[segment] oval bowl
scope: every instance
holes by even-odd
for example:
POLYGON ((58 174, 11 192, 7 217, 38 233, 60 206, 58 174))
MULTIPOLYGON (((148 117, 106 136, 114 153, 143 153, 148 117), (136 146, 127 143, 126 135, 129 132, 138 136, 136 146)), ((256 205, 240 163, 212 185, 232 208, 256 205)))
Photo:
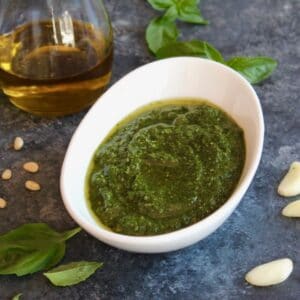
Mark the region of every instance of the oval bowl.
POLYGON ((158 61, 142 66, 131 72, 116 83, 104 94, 100 98, 86 115, 73 136, 66 154, 62 169, 60 186, 63 200, 66 208, 70 215, 82 228, 101 241, 109 245, 128 251, 143 253, 159 253, 177 250, 195 243, 206 237, 217 229, 231 214, 238 205, 250 184, 258 167, 262 152, 264 135, 264 122, 260 102, 253 88, 241 75, 229 68, 219 63, 204 59, 188 57, 178 57, 158 61), (112 128, 122 119, 138 108, 156 100, 165 100, 184 97, 206 99, 220 107, 234 119, 244 131, 246 146, 246 162, 239 183, 230 198, 220 208, 204 219, 190 226, 180 230, 161 235, 142 237, 131 236, 114 233, 101 226, 94 218, 88 207, 85 197, 85 179, 88 167, 96 149, 112 128))

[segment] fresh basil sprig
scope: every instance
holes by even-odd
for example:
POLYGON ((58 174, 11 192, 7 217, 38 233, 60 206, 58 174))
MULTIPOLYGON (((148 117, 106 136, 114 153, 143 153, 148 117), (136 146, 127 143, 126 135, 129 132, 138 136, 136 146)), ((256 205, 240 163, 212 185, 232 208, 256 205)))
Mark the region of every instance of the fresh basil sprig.
POLYGON ((188 42, 175 42, 167 45, 158 50, 156 53, 157 58, 163 58, 179 56, 192 56, 201 57, 216 61, 224 64, 230 67, 238 72, 242 75, 252 84, 257 84, 261 82, 266 79, 273 73, 277 66, 277 62, 273 59, 268 57, 234 57, 227 61, 225 61, 221 53, 209 43, 202 41, 195 40, 188 42))
POLYGON ((62 287, 75 285, 85 280, 95 273, 97 269, 101 268, 103 265, 102 263, 81 261, 82 262, 74 262, 64 265, 58 267, 51 270, 44 274, 51 282, 53 285, 62 287))
POLYGON ((14 274, 21 276, 34 273, 42 270, 46 270, 57 264, 64 256, 66 247, 65 242, 79 232, 82 229, 78 228, 61 233, 55 231, 46 224, 40 223, 34 223, 32 224, 26 224, 15 229, 1 236, 0 237, 0 275, 5 275, 14 274))
POLYGON ((200 24, 204 25, 208 24, 208 21, 204 19, 199 8, 200 0, 148 0, 148 1, 154 9, 161 11, 165 11, 165 17, 175 20, 177 19, 186 22, 196 24, 200 24))
POLYGON ((193 56, 206 58, 226 65, 240 73, 243 76, 252 84, 258 84, 271 76, 277 66, 277 61, 269 57, 259 56, 261 57, 233 57, 226 62, 219 50, 207 42, 198 40, 186 41, 177 41, 179 34, 175 21, 177 19, 187 22, 199 24, 207 24, 207 21, 204 20, 198 7, 200 0, 147 0, 153 8, 160 11, 165 11, 165 15, 151 21, 146 32, 146 38, 149 48, 158 59, 180 56, 193 56))

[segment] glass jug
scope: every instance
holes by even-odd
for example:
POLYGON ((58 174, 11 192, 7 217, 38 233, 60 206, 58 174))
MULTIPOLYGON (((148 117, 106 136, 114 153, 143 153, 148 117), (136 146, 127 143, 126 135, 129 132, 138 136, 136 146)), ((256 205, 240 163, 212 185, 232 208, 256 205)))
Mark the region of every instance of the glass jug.
POLYGON ((38 115, 51 116, 65 115, 77 112, 91 105, 103 92, 110 81, 113 55, 113 35, 110 21, 102 0, 0 0, 0 86, 13 104, 21 109, 38 115))

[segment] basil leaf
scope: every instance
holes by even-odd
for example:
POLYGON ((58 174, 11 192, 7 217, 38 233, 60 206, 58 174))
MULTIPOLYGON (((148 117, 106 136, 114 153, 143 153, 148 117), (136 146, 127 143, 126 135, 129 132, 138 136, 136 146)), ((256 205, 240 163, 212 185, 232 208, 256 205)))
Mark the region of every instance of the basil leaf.
POLYGON ((147 0, 153 8, 160 11, 167 10, 165 17, 166 16, 170 17, 171 14, 174 20, 178 19, 185 22, 196 24, 200 24, 205 25, 209 22, 203 18, 200 9, 197 7, 201 0, 147 0))
POLYGON ((161 58, 160 59, 164 58, 180 56, 202 56, 205 54, 204 49, 204 42, 195 40, 194 41, 184 42, 179 42, 171 43, 159 49, 156 53, 157 58, 161 58))
POLYGON ((200 10, 197 4, 201 1, 191 0, 175 0, 177 9, 178 19, 185 22, 196 24, 207 25, 209 22, 203 18, 200 10))
POLYGON ((16 295, 11 299, 14 300, 20 300, 20 298, 22 295, 22 293, 20 293, 16 295))
POLYGON ((197 40, 186 42, 177 42, 166 45, 168 46, 163 47, 157 51, 156 56, 159 58, 163 58, 181 56, 193 56, 207 58, 224 64, 224 60, 220 52, 216 49, 210 44, 206 42, 197 40))
POLYGON ((211 60, 216 61, 222 63, 224 63, 224 59, 221 53, 215 48, 210 44, 206 42, 204 42, 204 51, 205 57, 211 60))
POLYGON ((158 10, 162 11, 160 10, 165 10, 169 8, 174 5, 174 1, 172 0, 148 0, 149 4, 155 9, 158 10))
POLYGON ((24 251, 17 251, 12 248, 7 255, 0 255, 2 262, 0 265, 0 275, 16 274, 17 276, 21 276, 34 273, 42 270, 50 268, 58 263, 63 257, 65 253, 65 247, 64 243, 62 244, 56 244, 43 249, 38 250, 24 251))
POLYGON ((103 266, 103 263, 93 262, 89 262, 84 261, 80 262, 74 262, 64 265, 58 267, 51 270, 44 274, 51 282, 54 286, 62 286, 62 287, 75 285, 85 280, 95 273, 96 270, 103 266))
POLYGON ((81 230, 79 228, 61 233, 55 231, 46 224, 40 223, 35 224, 26 224, 5 234, 0 237, 0 275, 15 274, 19 276, 30 274, 53 267, 55 265, 62 259, 65 253, 65 241, 73 236, 81 230))
POLYGON ((81 229, 82 228, 78 227, 77 228, 61 233, 60 234, 62 240, 65 241, 71 238, 81 231, 81 229))
POLYGON ((177 8, 175 6, 171 6, 165 13, 163 17, 163 18, 173 22, 175 22, 178 16, 177 8))
POLYGON ((227 61, 227 65, 237 71, 242 75, 252 84, 256 84, 266 79, 273 73, 277 66, 277 61, 271 58, 267 57, 235 57, 227 61))
POLYGON ((76 234, 82 229, 76 228, 72 230, 61 233, 55 231, 50 227, 46 224, 42 223, 33 223, 31 224, 26 224, 19 227, 15 229, 4 235, 0 236, 0 252, 4 246, 8 246, 12 243, 18 242, 22 241, 22 247, 25 245, 31 246, 37 243, 42 243, 46 244, 50 241, 64 241, 70 238, 76 234))
POLYGON ((159 49, 163 47, 168 44, 177 40, 179 34, 176 26, 175 23, 165 18, 161 17, 160 17, 151 21, 146 31, 146 38, 148 45, 149 49, 154 53, 159 49))

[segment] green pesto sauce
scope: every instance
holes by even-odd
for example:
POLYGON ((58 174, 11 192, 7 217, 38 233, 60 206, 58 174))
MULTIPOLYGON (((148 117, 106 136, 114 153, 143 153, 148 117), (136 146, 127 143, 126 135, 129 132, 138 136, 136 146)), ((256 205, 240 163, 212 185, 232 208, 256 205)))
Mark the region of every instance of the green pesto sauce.
POLYGON ((130 115, 113 129, 95 152, 87 177, 87 198, 91 209, 98 220, 114 232, 130 235, 141 236, 162 234, 183 228, 195 223, 209 215, 225 203, 232 193, 238 182, 243 168, 245 157, 245 143, 242 129, 222 110, 206 102, 197 100, 171 100, 167 102, 155 102, 140 109, 130 115))

